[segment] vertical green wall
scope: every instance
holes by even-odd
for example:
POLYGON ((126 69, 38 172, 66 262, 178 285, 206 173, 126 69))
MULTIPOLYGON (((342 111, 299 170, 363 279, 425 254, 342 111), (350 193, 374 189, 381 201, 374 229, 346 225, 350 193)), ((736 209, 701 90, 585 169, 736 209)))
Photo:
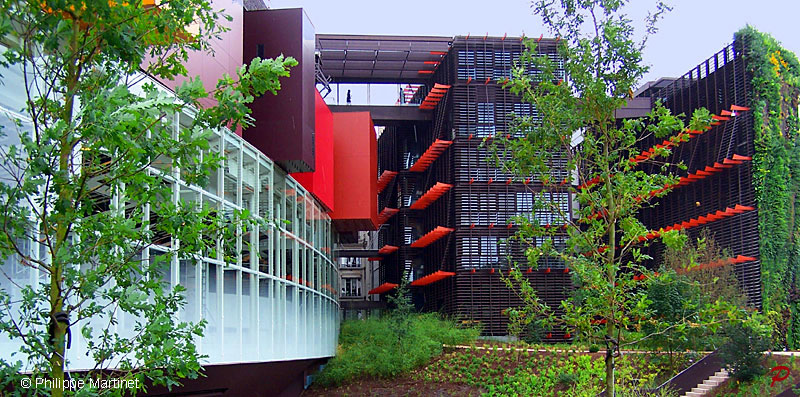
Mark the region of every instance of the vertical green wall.
POLYGON ((735 40, 744 42, 746 66, 752 77, 751 102, 754 120, 755 153, 753 157, 753 173, 756 198, 759 209, 760 256, 762 269, 763 297, 763 309, 773 322, 776 346, 800 349, 800 291, 797 278, 800 273, 800 222, 796 221, 800 212, 797 203, 800 190, 800 124, 798 120, 798 96, 800 92, 800 64, 794 54, 784 49, 777 40, 748 26, 735 34, 735 40))

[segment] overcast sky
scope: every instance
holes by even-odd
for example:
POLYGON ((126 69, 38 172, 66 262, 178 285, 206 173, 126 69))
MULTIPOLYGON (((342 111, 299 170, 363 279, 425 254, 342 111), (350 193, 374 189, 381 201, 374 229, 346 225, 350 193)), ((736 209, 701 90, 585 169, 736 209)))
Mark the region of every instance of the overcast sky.
MULTIPOLYGON (((532 14, 529 0, 470 1, 434 0, 311 0, 304 1, 272 0, 268 3, 274 8, 303 7, 319 33, 457 36, 467 34, 500 36, 504 35, 537 37, 544 32, 538 17, 532 14)), ((645 54, 645 62, 652 67, 645 81, 663 76, 678 77, 730 43, 734 32, 749 23, 761 31, 770 33, 788 49, 800 54, 800 0, 667 0, 674 8, 659 25, 660 32, 651 39, 645 54)), ((652 0, 632 0, 627 8, 632 18, 641 19, 653 4, 652 0)))

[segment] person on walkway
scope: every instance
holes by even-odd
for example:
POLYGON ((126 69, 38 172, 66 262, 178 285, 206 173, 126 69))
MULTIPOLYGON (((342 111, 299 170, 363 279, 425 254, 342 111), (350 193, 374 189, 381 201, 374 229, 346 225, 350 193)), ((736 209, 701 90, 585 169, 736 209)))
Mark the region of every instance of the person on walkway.
POLYGON ((351 99, 351 90, 348 90, 347 92, 346 101, 348 105, 351 105, 352 100, 351 99))

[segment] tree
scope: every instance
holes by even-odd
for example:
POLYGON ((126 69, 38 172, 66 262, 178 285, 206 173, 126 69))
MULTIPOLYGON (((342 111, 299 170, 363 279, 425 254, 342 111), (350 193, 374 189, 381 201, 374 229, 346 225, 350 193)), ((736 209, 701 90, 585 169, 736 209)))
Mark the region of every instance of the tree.
MULTIPOLYGON (((657 103, 646 119, 616 120, 615 110, 625 106, 639 80, 647 70, 642 61, 642 52, 648 37, 656 31, 655 24, 669 8, 660 0, 646 18, 644 35, 637 39, 630 19, 624 13, 625 0, 534 0, 533 8, 556 38, 565 76, 559 75, 554 61, 536 53, 536 41, 528 39, 528 50, 522 55, 508 88, 524 100, 535 105, 539 117, 518 117, 513 127, 521 139, 500 139, 496 148, 510 159, 501 165, 522 177, 532 177, 537 183, 528 185, 534 196, 534 209, 553 212, 559 221, 541 225, 536 219, 522 218, 515 238, 524 246, 529 266, 536 267, 541 257, 559 258, 574 278, 575 290, 559 307, 550 307, 543 303, 518 269, 514 269, 507 283, 518 290, 524 304, 512 317, 538 322, 545 327, 560 326, 591 341, 605 343, 606 391, 613 397, 615 389, 614 370, 620 348, 672 328, 689 326, 689 318, 682 317, 677 324, 653 317, 645 286, 670 276, 644 268, 643 263, 648 258, 640 247, 656 238, 675 248, 684 240, 677 231, 649 231, 637 218, 639 211, 648 205, 651 198, 666 195, 679 179, 672 174, 685 166, 666 162, 672 148, 689 139, 688 130, 710 129, 711 114, 700 108, 686 122, 657 103), (569 211, 548 200, 550 192, 570 192, 580 207, 574 220, 569 211), (637 158, 646 142, 665 139, 670 143, 657 146, 649 155, 637 158), (638 168, 639 161, 661 165, 661 174, 646 173, 638 168), (640 333, 643 323, 652 323, 656 330, 647 336, 640 333), (528 73, 531 67, 537 68, 542 73, 528 73)), ((701 318, 712 324, 744 317, 746 312, 727 302, 717 300, 701 318)))
POLYGON ((698 324, 704 321, 701 316, 707 313, 718 299, 743 308, 747 300, 740 288, 732 266, 708 266, 708 264, 721 263, 731 256, 719 247, 707 229, 703 229, 695 242, 688 241, 678 249, 667 247, 663 257, 662 267, 659 271, 667 275, 647 285, 647 299, 651 302, 648 307, 654 317, 662 319, 661 324, 657 322, 645 322, 641 330, 652 337, 643 342, 645 346, 658 349, 665 349, 669 353, 670 367, 674 369, 673 352, 683 350, 711 350, 720 345, 720 338, 715 333, 715 327, 687 327, 681 326, 659 329, 664 324, 698 324))
MULTIPOLYGON (((210 151, 207 140, 212 129, 252 125, 246 104, 265 92, 275 93, 295 60, 281 56, 273 60, 254 59, 251 64, 239 68, 235 77, 225 75, 209 93, 198 78, 189 78, 173 95, 144 79, 147 75, 166 80, 188 73, 183 64, 191 51, 210 52, 209 43, 227 29, 217 23, 227 16, 213 9, 207 0, 167 0, 161 1, 1 0, 0 36, 7 45, 0 62, 8 70, 18 70, 24 80, 24 108, 5 114, 15 125, 3 132, 12 143, 0 152, 3 180, 0 186, 0 252, 5 260, 13 256, 15 264, 36 270, 40 276, 36 282, 15 285, 23 299, 12 300, 8 291, 0 291, 0 330, 8 337, 22 342, 20 353, 27 363, 2 363, 4 374, 24 370, 54 379, 55 386, 64 383, 65 351, 73 332, 80 332, 89 340, 88 351, 96 365, 87 375, 70 374, 95 379, 109 375, 106 368, 121 371, 114 376, 172 386, 182 377, 196 377, 201 368, 194 342, 205 325, 179 322, 177 314, 184 302, 180 287, 169 291, 162 282, 164 266, 174 257, 191 258, 217 251, 219 242, 251 223, 247 210, 228 214, 187 201, 173 206, 169 184, 176 178, 203 185, 210 169, 220 166, 221 156, 210 151), (154 244, 172 245, 170 252, 143 262, 141 251, 154 244), (115 326, 122 315, 136 318, 134 329, 117 332, 115 326), (176 131, 177 115, 191 111, 196 116, 176 131), (218 105, 201 109, 198 99, 214 99, 218 105), (33 241, 41 248, 33 253, 25 247, 33 241), (75 323, 85 324, 79 330, 69 329, 75 323)), ((63 388, 56 386, 49 390, 55 397, 64 394, 63 388)), ((224 252, 217 256, 227 259, 236 252, 224 252)))

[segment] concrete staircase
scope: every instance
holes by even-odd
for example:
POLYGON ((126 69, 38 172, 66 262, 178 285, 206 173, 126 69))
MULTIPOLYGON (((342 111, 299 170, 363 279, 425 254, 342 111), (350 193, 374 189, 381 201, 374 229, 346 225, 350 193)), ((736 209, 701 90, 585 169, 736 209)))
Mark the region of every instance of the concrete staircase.
POLYGON ((682 397, 696 397, 703 396, 707 394, 727 379, 729 378, 729 374, 725 369, 721 369, 700 384, 693 388, 689 392, 685 393, 682 397))

